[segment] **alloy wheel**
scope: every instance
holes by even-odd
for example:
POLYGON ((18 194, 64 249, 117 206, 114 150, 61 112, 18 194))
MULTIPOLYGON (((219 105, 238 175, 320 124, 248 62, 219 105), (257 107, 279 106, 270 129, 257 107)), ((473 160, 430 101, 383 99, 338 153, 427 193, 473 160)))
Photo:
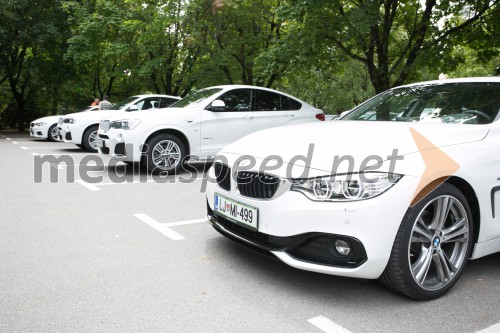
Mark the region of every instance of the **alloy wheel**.
POLYGON ((97 136, 97 129, 96 131, 92 131, 89 136, 88 141, 91 148, 97 150, 97 140, 96 142, 97 136))
POLYGON ((57 126, 54 126, 50 131, 49 136, 50 134, 51 139, 54 141, 59 141, 58 134, 59 134, 58 131, 57 126))
POLYGON ((154 147, 152 153, 152 160, 155 166, 164 170, 169 170, 173 169, 180 163, 181 157, 181 150, 178 144, 173 141, 169 140, 162 140, 157 143, 154 147))
POLYGON ((454 280, 467 257, 469 238, 469 223, 466 211, 461 202, 451 195, 443 195, 433 199, 421 210, 413 226, 411 233, 408 255, 410 270, 414 280, 423 290, 434 291, 442 289, 454 280))

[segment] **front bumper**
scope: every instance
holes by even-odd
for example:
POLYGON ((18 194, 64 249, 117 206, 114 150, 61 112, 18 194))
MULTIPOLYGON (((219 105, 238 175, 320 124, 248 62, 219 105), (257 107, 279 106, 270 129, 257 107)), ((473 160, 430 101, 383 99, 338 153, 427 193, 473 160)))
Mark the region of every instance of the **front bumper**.
POLYGON ((58 136, 59 140, 63 141, 67 143, 73 143, 73 137, 70 126, 67 124, 63 124, 59 126, 58 125, 58 129, 59 135, 58 136))
POLYGON ((45 124, 47 125, 37 126, 36 125, 32 126, 30 124, 30 136, 32 137, 48 139, 48 133, 49 129, 52 124, 45 124))
POLYGON ((261 200, 244 197, 234 191, 235 185, 232 191, 226 191, 213 182, 207 184, 208 217, 215 229, 225 236, 260 253, 274 256, 288 265, 305 270, 340 276, 375 279, 381 275, 385 268, 389 259, 395 237, 419 179, 414 177, 403 177, 395 186, 381 196, 367 200, 355 202, 315 202, 308 199, 301 193, 289 191, 272 200, 261 200), (216 192, 222 195, 258 209, 259 223, 257 232, 245 228, 229 221, 214 213, 214 196, 216 192), (342 261, 334 256, 330 244, 335 239, 349 240, 353 247, 354 255, 352 259, 342 261))
POLYGON ((99 128, 97 138, 102 141, 98 142, 98 151, 100 154, 107 155, 113 158, 115 158, 121 161, 132 162, 140 162, 141 158, 142 138, 136 137, 134 131, 128 131, 111 129, 105 132, 100 129, 99 128))

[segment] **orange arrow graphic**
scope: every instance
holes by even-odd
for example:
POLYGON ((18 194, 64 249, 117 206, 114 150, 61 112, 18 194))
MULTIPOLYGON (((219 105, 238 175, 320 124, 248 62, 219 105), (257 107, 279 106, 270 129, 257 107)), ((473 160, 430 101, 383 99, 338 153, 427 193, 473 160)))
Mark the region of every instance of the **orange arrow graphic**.
POLYGON ((410 205, 412 207, 445 181, 460 168, 459 164, 447 155, 440 149, 413 128, 409 129, 424 161, 426 167, 414 195, 410 205))

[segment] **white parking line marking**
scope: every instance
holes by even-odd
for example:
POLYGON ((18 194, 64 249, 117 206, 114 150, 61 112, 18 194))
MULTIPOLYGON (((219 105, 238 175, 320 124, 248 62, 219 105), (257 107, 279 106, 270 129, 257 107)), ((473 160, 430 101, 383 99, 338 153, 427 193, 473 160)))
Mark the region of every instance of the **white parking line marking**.
POLYGON ((34 141, 30 140, 30 141, 17 140, 16 142, 26 144, 47 144, 47 142, 45 141, 34 141))
POLYGON ((500 323, 494 325, 477 332, 475 333, 499 333, 500 331, 500 323))
POLYGON ((76 180, 76 182, 85 187, 91 191, 100 191, 100 188, 92 184, 86 182, 82 180, 76 180))
POLYGON ((28 150, 28 148, 23 146, 20 146, 20 148, 24 150, 28 150))
MULTIPOLYGON (((37 154, 33 156, 37 156, 68 156, 79 156, 83 157, 87 155, 85 154, 73 154, 69 153, 65 154, 45 154, 31 153, 33 154, 37 154)), ((35 149, 37 148, 33 148, 31 149, 35 149)))
POLYGON ((204 219, 198 219, 186 221, 177 222, 165 223, 164 225, 171 227, 173 226, 177 226, 194 224, 206 222, 208 222, 206 218, 202 218, 204 219))
MULTIPOLYGON (((67 149, 71 147, 72 148, 71 146, 62 146, 64 147, 58 146, 60 147, 56 146, 40 146, 42 147, 37 146, 35 147, 30 148, 33 149, 67 149)), ((94 155, 95 154, 89 153, 90 154, 94 155)))
POLYGON ((185 239, 185 238, 165 225, 158 222, 147 215, 145 214, 134 214, 134 216, 146 224, 173 240, 181 240, 185 239))
POLYGON ((315 326, 324 332, 329 333, 351 333, 350 331, 338 325, 329 319, 325 317, 321 316, 320 316, 309 319, 308 318, 308 322, 315 326))

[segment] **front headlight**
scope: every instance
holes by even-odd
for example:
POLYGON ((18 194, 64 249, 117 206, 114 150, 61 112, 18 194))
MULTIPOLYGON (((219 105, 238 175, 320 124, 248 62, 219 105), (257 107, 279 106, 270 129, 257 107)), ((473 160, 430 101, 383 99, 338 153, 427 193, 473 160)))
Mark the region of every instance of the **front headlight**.
POLYGON ((36 125, 34 126, 39 126, 39 127, 44 125, 47 123, 45 122, 39 122, 34 124, 36 125))
POLYGON ((127 119, 129 120, 124 120, 112 121, 110 125, 111 128, 116 129, 120 129, 129 130, 133 129, 138 125, 139 125, 141 121, 140 120, 132 119, 127 119))
POLYGON ((310 199, 316 201, 352 201, 368 199, 375 197, 385 192, 401 179, 402 175, 374 172, 327 176, 303 179, 292 180, 291 190, 300 192, 304 194, 310 199))
POLYGON ((72 124, 76 123, 76 119, 74 118, 64 118, 63 122, 67 124, 72 124))

